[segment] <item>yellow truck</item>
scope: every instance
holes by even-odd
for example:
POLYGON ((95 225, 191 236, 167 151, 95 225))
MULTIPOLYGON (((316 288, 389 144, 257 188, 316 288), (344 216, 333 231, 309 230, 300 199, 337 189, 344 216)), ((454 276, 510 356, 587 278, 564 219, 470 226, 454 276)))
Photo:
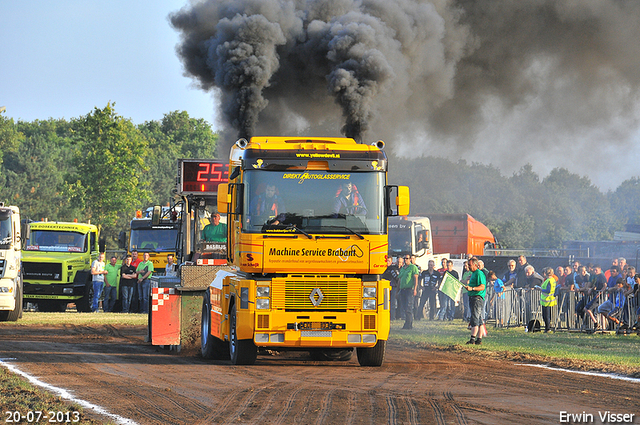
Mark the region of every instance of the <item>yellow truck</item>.
POLYGON ((15 321, 22 316, 23 300, 23 290, 21 266, 21 225, 19 208, 15 206, 5 206, 4 203, 0 203, 0 321, 15 321))
POLYGON ((129 232, 119 232, 119 247, 130 252, 137 249, 142 259, 142 253, 148 253, 156 271, 163 272, 167 263, 167 255, 171 254, 175 256, 179 240, 181 212, 175 205, 171 207, 165 207, 157 206, 148 208, 144 211, 139 210, 130 222, 129 232))
POLYGON ((217 211, 227 214, 229 271, 219 271, 204 296, 201 324, 201 350, 204 357, 230 357, 233 364, 254 364, 259 349, 284 350, 306 350, 326 358, 348 359, 355 348, 359 363, 364 366, 379 366, 383 363, 390 324, 390 284, 380 276, 385 270, 388 251, 387 222, 389 216, 409 214, 409 187, 387 185, 387 159, 382 141, 367 146, 348 138, 294 137, 254 137, 249 140, 241 139, 232 147, 229 160, 229 181, 218 186, 217 211))
POLYGON ((99 250, 99 234, 97 226, 85 223, 40 221, 29 223, 22 258, 24 286, 24 299, 32 303, 37 303, 40 311, 57 312, 65 311, 68 303, 75 303, 78 312, 90 312, 93 292, 90 271, 92 262, 97 258, 99 250))

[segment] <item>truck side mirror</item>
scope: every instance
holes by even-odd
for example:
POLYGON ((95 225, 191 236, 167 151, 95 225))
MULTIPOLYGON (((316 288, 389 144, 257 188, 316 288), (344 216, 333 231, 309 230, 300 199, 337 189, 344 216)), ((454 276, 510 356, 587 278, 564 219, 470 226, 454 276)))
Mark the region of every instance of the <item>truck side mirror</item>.
POLYGON ((236 196, 235 200, 236 200, 235 204, 234 213, 240 215, 244 214, 243 213, 243 209, 244 189, 244 184, 240 183, 238 184, 234 184, 234 187, 236 191, 236 196))
POLYGON ((99 247, 99 251, 97 252, 106 252, 106 239, 103 237, 99 239, 98 243, 99 247))
POLYGON ((218 213, 223 214, 228 214, 228 206, 231 200, 231 197, 228 191, 229 185, 228 183, 222 183, 218 185, 217 203, 217 207, 218 213))
POLYGON ((21 233, 22 231, 21 224, 18 217, 17 220, 14 216, 13 221, 13 225, 14 229, 13 229, 15 237, 14 244, 14 248, 16 251, 20 251, 22 243, 21 238, 21 233))
POLYGON ((408 215, 409 197, 409 190, 407 186, 386 185, 385 188, 385 207, 387 216, 393 216, 408 215), (396 193, 395 200, 393 202, 393 195, 394 189, 396 193))
POLYGON ((419 233, 420 238, 418 246, 416 248, 419 250, 428 249, 429 245, 429 232, 426 230, 424 230, 419 233))
POLYGON ((157 205, 153 207, 152 218, 152 224, 157 226, 160 222, 162 213, 162 207, 157 205))
MULTIPOLYGON (((30 235, 31 231, 30 228, 30 224, 26 222, 22 223, 21 224, 22 230, 21 232, 23 241, 24 239, 25 241, 30 239, 30 235)), ((22 240, 21 243, 22 245, 22 240)))
POLYGON ((127 249, 127 240, 126 233, 125 231, 121 231, 118 236, 118 247, 121 249, 127 249))
POLYGON ((408 186, 398 186, 398 192, 396 198, 397 211, 397 215, 402 216, 406 216, 409 214, 410 202, 410 197, 409 190, 408 186))

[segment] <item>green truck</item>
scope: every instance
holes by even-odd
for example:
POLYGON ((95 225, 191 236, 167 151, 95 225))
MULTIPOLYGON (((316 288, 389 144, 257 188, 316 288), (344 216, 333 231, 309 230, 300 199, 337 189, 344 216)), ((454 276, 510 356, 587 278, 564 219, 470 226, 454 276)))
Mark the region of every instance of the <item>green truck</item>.
POLYGON ((93 288, 90 271, 92 262, 99 256, 99 231, 97 226, 90 224, 62 222, 31 222, 28 227, 25 245, 22 254, 22 261, 24 288, 24 298, 26 302, 37 303, 39 311, 54 312, 62 312, 66 310, 69 303, 75 303, 78 312, 90 312, 93 288))

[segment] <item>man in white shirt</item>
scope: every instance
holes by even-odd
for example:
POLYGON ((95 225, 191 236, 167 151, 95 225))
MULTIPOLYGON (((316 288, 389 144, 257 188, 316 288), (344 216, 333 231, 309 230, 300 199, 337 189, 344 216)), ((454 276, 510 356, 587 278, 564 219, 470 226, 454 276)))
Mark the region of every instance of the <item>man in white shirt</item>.
POLYGON ((101 296, 104 285, 105 275, 108 273, 105 269, 105 255, 102 251, 98 256, 98 259, 94 260, 91 267, 91 271, 93 287, 92 312, 99 312, 99 300, 101 296))

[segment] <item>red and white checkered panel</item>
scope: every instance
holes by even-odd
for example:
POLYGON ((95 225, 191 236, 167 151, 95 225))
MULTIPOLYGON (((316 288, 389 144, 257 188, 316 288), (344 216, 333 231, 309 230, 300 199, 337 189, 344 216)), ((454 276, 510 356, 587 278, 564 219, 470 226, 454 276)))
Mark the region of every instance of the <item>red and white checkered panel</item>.
POLYGON ((180 297, 175 288, 151 288, 152 301, 151 302, 151 333, 153 345, 180 345, 180 314, 181 308, 180 297))
POLYGON ((152 288, 151 295, 152 293, 152 301, 151 305, 152 311, 158 311, 158 308, 164 305, 170 299, 170 295, 175 295, 176 293, 175 288, 152 288))

